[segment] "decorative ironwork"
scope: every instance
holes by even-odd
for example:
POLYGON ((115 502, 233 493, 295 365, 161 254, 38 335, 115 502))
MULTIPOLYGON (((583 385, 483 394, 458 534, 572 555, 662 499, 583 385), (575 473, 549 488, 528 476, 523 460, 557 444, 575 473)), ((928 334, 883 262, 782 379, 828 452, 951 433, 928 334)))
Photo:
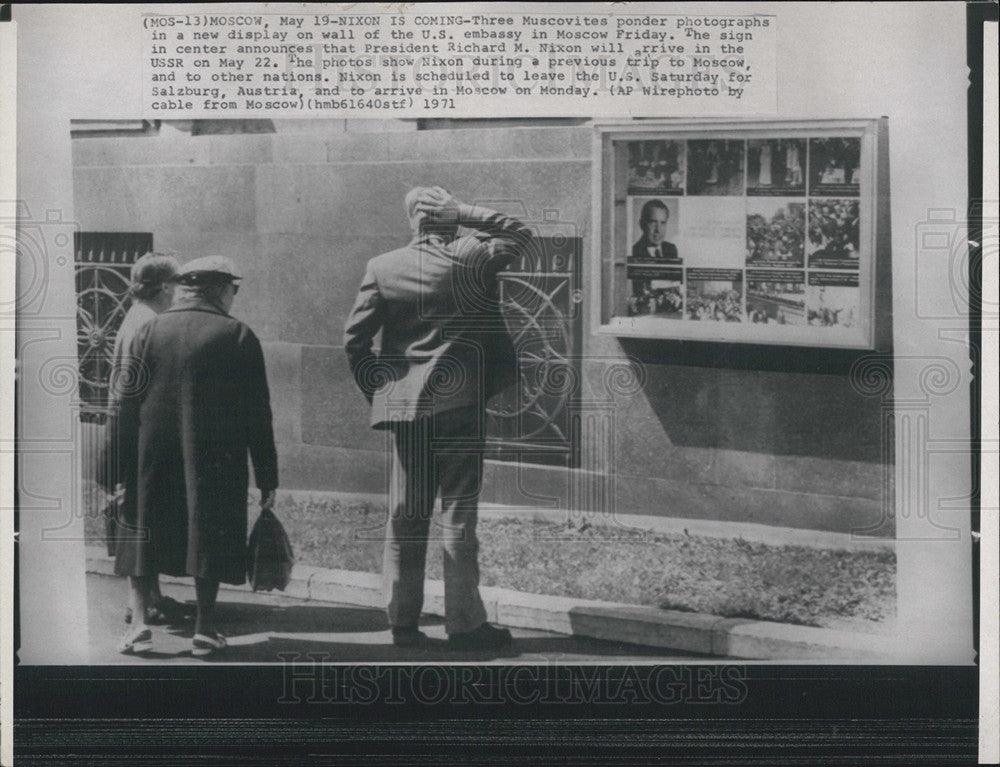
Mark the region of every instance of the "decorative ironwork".
POLYGON ((577 287, 580 239, 558 236, 536 238, 539 250, 522 259, 519 270, 502 272, 500 276, 500 302, 518 357, 520 376, 519 385, 495 398, 487 410, 489 455, 493 458, 569 466, 577 465, 578 457, 571 427, 571 405, 578 400, 580 390, 579 343, 581 322, 577 287))
MULTIPOLYGON (((570 466, 578 464, 577 445, 572 437, 571 410, 579 395, 579 344, 581 328, 578 281, 581 239, 559 235, 535 238, 536 248, 522 258, 516 270, 500 273, 500 302, 518 355, 521 376, 519 386, 495 398, 487 411, 489 456, 493 458, 570 466)), ((153 246, 151 233, 89 233, 79 233, 76 245, 76 273, 79 385, 84 419, 102 421, 108 403, 108 381, 116 334, 129 305, 127 291, 130 265, 153 246)))
POLYGON ((79 265, 76 274, 79 383, 81 400, 88 405, 105 406, 108 399, 108 383, 115 338, 128 307, 127 289, 129 284, 127 270, 119 267, 88 265, 79 265))
POLYGON ((77 303, 77 333, 79 380, 79 393, 82 405, 82 417, 86 420, 102 420, 108 401, 108 383, 116 334, 129 306, 128 291, 130 266, 142 254, 152 249, 152 235, 147 233, 107 233, 81 232, 76 234, 75 253, 75 272, 77 303))

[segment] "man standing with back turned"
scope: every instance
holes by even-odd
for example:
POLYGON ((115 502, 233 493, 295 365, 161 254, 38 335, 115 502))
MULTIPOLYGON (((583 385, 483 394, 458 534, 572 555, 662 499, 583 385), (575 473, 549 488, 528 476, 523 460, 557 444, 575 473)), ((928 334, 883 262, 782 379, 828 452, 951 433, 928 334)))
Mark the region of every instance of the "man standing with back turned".
POLYGON ((517 379, 516 356, 498 306, 496 274, 515 258, 531 235, 521 222, 491 210, 461 203, 440 187, 418 187, 408 192, 405 202, 413 238, 407 246, 370 259, 357 299, 345 327, 345 348, 355 381, 372 406, 371 426, 393 431, 393 452, 383 578, 394 645, 417 646, 427 637, 417 629, 422 607, 427 543, 434 499, 441 492, 446 624, 449 645, 455 649, 495 649, 512 643, 510 631, 490 625, 479 593, 477 514, 483 464, 485 402, 517 379), (373 339, 381 329, 381 353, 372 352, 373 339), (475 236, 458 237, 458 226, 478 231, 475 236))

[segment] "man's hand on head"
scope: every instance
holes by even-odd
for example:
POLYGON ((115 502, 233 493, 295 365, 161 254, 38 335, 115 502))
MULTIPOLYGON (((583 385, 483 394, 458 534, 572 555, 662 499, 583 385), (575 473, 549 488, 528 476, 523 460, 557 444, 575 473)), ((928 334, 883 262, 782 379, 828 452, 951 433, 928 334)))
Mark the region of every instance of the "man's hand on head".
POLYGON ((418 197, 414 206, 414 211, 424 213, 434 221, 452 223, 459 223, 461 202, 444 189, 438 186, 425 188, 418 197))

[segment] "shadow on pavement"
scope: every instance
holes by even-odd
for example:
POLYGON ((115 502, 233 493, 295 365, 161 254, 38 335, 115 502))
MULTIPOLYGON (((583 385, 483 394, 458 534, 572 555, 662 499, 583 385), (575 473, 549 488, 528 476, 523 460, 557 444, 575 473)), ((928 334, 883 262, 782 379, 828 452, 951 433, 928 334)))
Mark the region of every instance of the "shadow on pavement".
POLYGON ((388 631, 389 625, 383 611, 370 608, 309 603, 299 605, 275 606, 224 601, 224 594, 216 607, 216 618, 223 633, 252 633, 256 631, 307 633, 321 632, 340 633, 375 632, 388 631))
MULTIPOLYGON (((509 650, 454 651, 448 647, 442 618, 424 616, 420 626, 429 639, 416 647, 394 647, 384 611, 380 609, 302 601, 274 593, 222 592, 216 609, 216 628, 228 637, 229 647, 209 658, 194 658, 191 654, 192 624, 181 627, 154 627, 154 650, 139 657, 121 655, 116 648, 124 629, 124 580, 92 575, 88 577, 88 605, 91 658, 94 663, 376 663, 456 663, 501 662, 536 663, 578 661, 615 662, 630 658, 695 657, 690 655, 634 645, 523 629, 513 629, 515 643, 509 650)), ((164 584, 163 593, 181 601, 193 602, 193 588, 178 584, 164 584)))

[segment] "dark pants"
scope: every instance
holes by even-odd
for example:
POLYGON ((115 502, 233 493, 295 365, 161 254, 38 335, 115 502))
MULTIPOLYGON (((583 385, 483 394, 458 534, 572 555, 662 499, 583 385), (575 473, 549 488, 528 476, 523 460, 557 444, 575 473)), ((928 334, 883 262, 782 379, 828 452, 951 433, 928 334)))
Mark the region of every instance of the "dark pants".
POLYGON ((384 555, 383 576, 389 622, 393 626, 416 626, 422 609, 427 546, 434 500, 440 490, 442 510, 440 524, 433 527, 443 542, 446 627, 448 634, 473 630, 486 621, 486 612, 479 594, 478 543, 476 536, 477 514, 483 464, 482 410, 478 407, 462 407, 393 426, 394 452, 389 492, 390 515, 384 555))

